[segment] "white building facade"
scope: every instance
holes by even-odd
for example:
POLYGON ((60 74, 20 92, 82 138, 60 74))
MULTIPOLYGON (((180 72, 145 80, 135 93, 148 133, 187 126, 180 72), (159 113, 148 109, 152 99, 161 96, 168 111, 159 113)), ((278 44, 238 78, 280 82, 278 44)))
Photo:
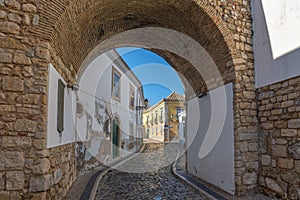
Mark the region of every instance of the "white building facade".
POLYGON ((103 164, 109 164, 112 160, 117 159, 128 154, 136 151, 141 147, 143 131, 142 122, 142 111, 136 107, 143 105, 144 100, 142 87, 140 82, 115 50, 113 50, 99 56, 91 62, 82 74, 78 84, 78 88, 72 89, 68 87, 66 82, 58 75, 53 66, 49 66, 50 72, 49 81, 53 83, 49 92, 49 96, 55 96, 49 103, 47 148, 50 148, 76 142, 78 143, 76 151, 78 157, 84 158, 82 164, 81 168, 88 170, 103 164), (58 108, 60 100, 59 85, 60 80, 63 84, 64 90, 63 122, 58 117, 60 112, 58 108), (58 128, 60 123, 63 128, 58 128))

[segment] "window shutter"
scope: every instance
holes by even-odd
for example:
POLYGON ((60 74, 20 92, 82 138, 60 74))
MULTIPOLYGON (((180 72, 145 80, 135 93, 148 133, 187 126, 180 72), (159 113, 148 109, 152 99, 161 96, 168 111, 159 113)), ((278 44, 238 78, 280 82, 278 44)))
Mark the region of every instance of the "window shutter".
POLYGON ((62 133, 64 129, 64 93, 65 85, 60 78, 58 81, 58 96, 57 113, 57 129, 59 133, 62 133))

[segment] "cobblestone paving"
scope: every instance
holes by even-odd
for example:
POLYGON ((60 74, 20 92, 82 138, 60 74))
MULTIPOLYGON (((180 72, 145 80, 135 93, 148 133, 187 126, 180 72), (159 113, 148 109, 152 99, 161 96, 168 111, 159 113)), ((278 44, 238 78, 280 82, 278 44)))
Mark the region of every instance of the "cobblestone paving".
POLYGON ((166 146, 147 144, 147 145, 144 151, 133 158, 114 169, 112 169, 105 175, 103 177, 99 184, 95 200, 96 199, 101 199, 105 200, 116 199, 133 199, 131 200, 140 199, 152 199, 156 200, 163 199, 191 199, 196 200, 209 199, 202 195, 201 195, 181 181, 174 177, 171 170, 172 166, 177 154, 177 150, 176 145, 166 145, 166 146))

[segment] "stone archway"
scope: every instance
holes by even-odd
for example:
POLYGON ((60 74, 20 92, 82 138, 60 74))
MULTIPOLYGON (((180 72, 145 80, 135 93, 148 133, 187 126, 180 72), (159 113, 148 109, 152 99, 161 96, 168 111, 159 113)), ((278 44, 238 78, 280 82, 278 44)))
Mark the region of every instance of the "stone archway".
MULTIPOLYGON (((2 61, 2 65, 8 65, 7 71, 2 79, 2 89, 5 95, 9 95, 13 91, 21 98, 16 98, 11 102, 36 105, 40 112, 25 111, 18 111, 17 116, 12 118, 13 130, 21 134, 20 140, 15 137, 0 137, 4 141, 8 140, 14 143, 24 139, 25 143, 32 143, 34 147, 26 147, 25 154, 20 152, 16 158, 20 162, 20 166, 11 167, 7 163, 4 170, 15 169, 18 175, 24 180, 19 187, 15 188, 29 197, 36 195, 64 195, 76 177, 75 167, 74 150, 75 143, 50 149, 46 149, 47 103, 47 86, 48 64, 52 63, 63 78, 72 83, 76 81, 80 67, 90 52, 104 40, 118 33, 137 28, 148 27, 156 27, 172 29, 183 33, 189 36, 199 43, 209 54, 218 68, 225 83, 234 82, 234 123, 235 145, 235 181, 237 194, 241 195, 252 189, 257 187, 257 179, 256 166, 258 162, 258 150, 243 147, 257 144, 257 127, 253 64, 251 41, 252 34, 251 30, 250 1, 223 1, 219 0, 211 2, 202 0, 180 1, 176 0, 160 1, 147 0, 143 1, 124 0, 100 1, 93 0, 69 1, 56 0, 52 1, 43 0, 36 4, 6 3, 4 10, 8 12, 12 11, 19 12, 24 18, 24 23, 4 21, 0 27, 4 34, 1 40, 1 47, 5 48, 2 61), (25 160, 33 160, 31 153, 42 154, 32 165, 31 171, 25 174, 19 170, 25 167, 25 160), (36 162, 48 166, 40 172, 35 170, 36 162), (39 181, 45 182, 42 188, 38 186, 39 181), (58 190, 55 185, 64 182, 58 190), (67 156, 62 164, 58 161, 67 156), (21 70, 20 66, 28 66, 21 70), (14 79, 14 85, 9 81, 14 79)), ((201 76, 195 75, 187 61, 169 52, 158 49, 153 49, 172 64, 174 68, 179 70, 192 84, 194 91, 200 92, 206 88, 201 84, 201 76)), ((16 109, 6 101, 3 108, 5 112, 16 109)), ((3 147, 3 152, 11 152, 12 148, 8 145, 3 147)), ((4 131, 9 132, 12 128, 5 126, 4 131)), ((4 191, 10 191, 10 186, 6 185, 4 191)), ((13 174, 10 178, 7 174, 6 179, 13 179, 13 174)), ((12 195, 11 191, 6 194, 12 195)))

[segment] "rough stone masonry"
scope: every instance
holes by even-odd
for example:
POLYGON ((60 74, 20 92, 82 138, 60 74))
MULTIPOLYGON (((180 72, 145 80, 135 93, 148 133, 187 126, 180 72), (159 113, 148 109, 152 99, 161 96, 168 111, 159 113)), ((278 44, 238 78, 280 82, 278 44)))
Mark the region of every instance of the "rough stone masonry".
MULTIPOLYGON (((218 67, 225 83, 234 82, 234 120, 235 142, 235 173, 236 195, 243 195, 261 188, 270 195, 293 199, 299 198, 299 112, 298 104, 299 83, 297 78, 257 90, 254 85, 254 77, 252 41, 252 24, 250 6, 250 0, 155 0, 114 0, 108 1, 86 0, 0 0, 0 158, 0 199, 58 199, 63 197, 76 178, 77 174, 74 143, 50 149, 46 149, 47 117, 48 64, 52 63, 63 78, 71 83, 76 83, 82 63, 91 51, 102 41, 117 33, 135 28, 148 27, 159 27, 168 28, 185 33, 201 44, 210 55, 218 67)), ((199 74, 189 73, 188 63, 167 52, 161 51, 160 55, 170 61, 171 65, 185 76, 196 92, 200 92, 201 79, 199 74)))

